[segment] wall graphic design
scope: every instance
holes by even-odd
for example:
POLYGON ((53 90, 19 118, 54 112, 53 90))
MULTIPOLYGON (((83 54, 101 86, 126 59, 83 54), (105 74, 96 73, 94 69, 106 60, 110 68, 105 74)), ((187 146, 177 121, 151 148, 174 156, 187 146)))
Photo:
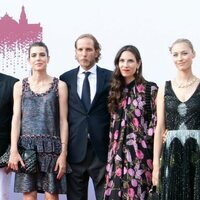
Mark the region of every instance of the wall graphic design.
POLYGON ((11 17, 6 13, 4 16, 0 18, 0 63, 1 71, 3 72, 8 69, 9 69, 10 72, 15 74, 17 70, 17 68, 21 68, 25 73, 28 69, 27 62, 28 48, 31 42, 40 41, 42 40, 42 28, 39 23, 35 24, 29 24, 28 21, 25 10, 25 6, 22 6, 19 22, 18 22, 11 17))

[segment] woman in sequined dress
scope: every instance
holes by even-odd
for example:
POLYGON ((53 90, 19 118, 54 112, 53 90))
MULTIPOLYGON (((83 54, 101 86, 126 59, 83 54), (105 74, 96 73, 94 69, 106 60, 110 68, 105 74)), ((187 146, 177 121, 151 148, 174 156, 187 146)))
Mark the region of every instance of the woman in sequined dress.
POLYGON ((109 110, 111 114, 110 141, 108 155, 108 160, 106 168, 106 182, 104 198, 106 200, 146 200, 148 196, 148 192, 151 186, 153 150, 153 142, 154 130, 156 122, 155 105, 155 101, 157 93, 157 86, 155 83, 146 81, 142 75, 142 62, 140 54, 137 48, 131 45, 128 45, 121 48, 116 55, 114 63, 116 67, 113 74, 109 99, 109 110), (147 87, 149 88, 147 93, 147 87))
POLYGON ((65 177, 66 167, 67 146, 68 140, 67 105, 67 88, 65 83, 54 77, 49 76, 46 71, 49 60, 49 54, 47 46, 41 42, 36 42, 31 45, 29 49, 29 56, 28 60, 32 68, 32 75, 16 83, 14 87, 14 110, 12 122, 10 159, 8 165, 12 170, 16 171, 14 190, 16 192, 24 193, 24 200, 37 200, 37 192, 45 193, 45 199, 58 200, 58 194, 66 194, 66 175, 65 177), (35 150, 37 154, 38 168, 38 172, 34 173, 23 173, 18 171, 18 164, 21 164, 25 169, 26 167, 18 151, 18 147, 28 149, 35 150))
POLYGON ((157 101, 157 124, 155 133, 154 144, 153 175, 153 184, 159 186, 160 195, 162 200, 195 200, 200 199, 200 80, 192 73, 192 64, 195 53, 192 43, 187 39, 179 39, 174 42, 170 48, 170 51, 175 65, 177 69, 177 75, 175 79, 166 82, 165 87, 159 89, 157 101), (165 131, 166 133, 166 140, 163 146, 162 136, 165 131), (161 153, 163 158, 160 160, 161 153))

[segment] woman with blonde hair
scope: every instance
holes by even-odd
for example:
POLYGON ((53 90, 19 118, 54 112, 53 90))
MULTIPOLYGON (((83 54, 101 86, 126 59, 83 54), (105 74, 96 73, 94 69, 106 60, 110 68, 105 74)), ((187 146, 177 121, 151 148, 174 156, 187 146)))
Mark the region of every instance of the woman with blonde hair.
POLYGON ((174 42, 170 48, 171 55, 177 70, 177 74, 174 80, 168 81, 166 82, 165 87, 159 89, 157 100, 157 124, 155 132, 154 143, 153 174, 153 185, 159 185, 159 188, 162 200, 195 200, 200 199, 200 122, 200 80, 192 73, 192 63, 195 56, 195 52, 192 43, 187 39, 179 39, 174 42), (162 135, 166 130, 166 140, 163 146, 163 139, 162 135), (161 153, 162 155, 162 159, 160 163, 161 153))

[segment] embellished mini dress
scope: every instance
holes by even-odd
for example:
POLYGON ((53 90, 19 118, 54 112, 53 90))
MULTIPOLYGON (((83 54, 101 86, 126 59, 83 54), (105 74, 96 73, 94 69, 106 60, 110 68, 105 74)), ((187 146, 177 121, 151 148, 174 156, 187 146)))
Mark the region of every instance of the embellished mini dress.
POLYGON ((18 144, 19 148, 30 149, 35 150, 37 155, 38 172, 34 174, 20 173, 16 173, 14 187, 14 191, 22 193, 36 191, 42 193, 47 192, 51 193, 66 194, 66 177, 65 175, 59 180, 56 178, 57 174, 54 170, 57 159, 61 152, 61 146, 59 118, 59 107, 58 84, 59 80, 54 77, 50 87, 45 93, 35 93, 31 90, 29 85, 28 78, 24 78, 22 82, 22 87, 21 116, 21 129, 18 144))
POLYGON ((165 144, 163 149, 163 153, 161 161, 161 168, 160 185, 159 185, 161 197, 162 200, 200 200, 200 83, 197 87, 195 91, 191 97, 187 101, 183 102, 179 100, 174 92, 170 81, 167 81, 165 88, 165 122, 167 130, 168 130, 165 144))

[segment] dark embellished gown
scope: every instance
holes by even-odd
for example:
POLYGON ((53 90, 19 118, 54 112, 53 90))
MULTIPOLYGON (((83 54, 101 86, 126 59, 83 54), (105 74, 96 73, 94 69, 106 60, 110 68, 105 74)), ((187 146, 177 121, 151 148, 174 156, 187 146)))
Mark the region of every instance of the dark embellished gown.
POLYGON ((166 126, 168 130, 166 140, 163 151, 163 156, 161 162, 161 174, 160 191, 162 200, 200 200, 200 84, 197 88, 191 97, 186 101, 182 102, 178 99, 173 90, 170 81, 167 81, 165 88, 165 107, 166 111, 165 115, 166 121, 166 126))
POLYGON ((21 131, 19 141, 18 143, 19 147, 26 149, 33 149, 37 152, 38 172, 34 174, 20 173, 16 173, 14 187, 14 191, 22 193, 27 192, 37 191, 42 193, 45 192, 62 194, 66 194, 66 177, 65 175, 59 180, 56 178, 57 174, 54 170, 56 162, 61 151, 61 144, 59 124, 59 112, 58 79, 54 78, 48 91, 44 93, 38 94, 31 91, 30 86, 28 82, 28 77, 22 81, 22 110, 21 131))
POLYGON ((154 129, 156 124, 155 105, 155 100, 157 92, 157 87, 155 82, 151 87, 149 96, 146 98, 150 98, 152 113, 149 123, 145 116, 147 111, 145 97, 145 84, 136 85, 133 80, 123 91, 123 98, 118 112, 112 115, 111 120, 110 135, 110 142, 108 156, 108 160, 106 168, 106 183, 104 196, 104 200, 142 200, 147 199, 149 190, 151 186, 152 172, 153 144, 154 129))

